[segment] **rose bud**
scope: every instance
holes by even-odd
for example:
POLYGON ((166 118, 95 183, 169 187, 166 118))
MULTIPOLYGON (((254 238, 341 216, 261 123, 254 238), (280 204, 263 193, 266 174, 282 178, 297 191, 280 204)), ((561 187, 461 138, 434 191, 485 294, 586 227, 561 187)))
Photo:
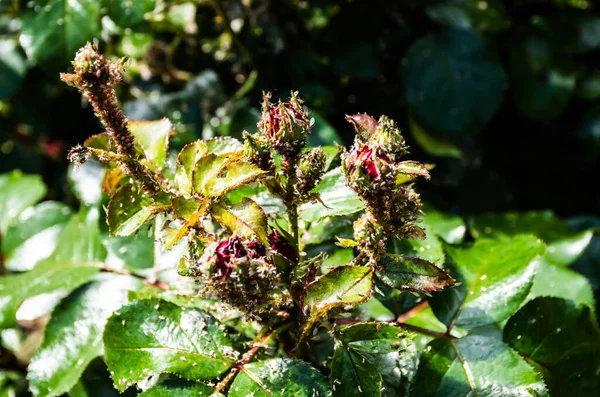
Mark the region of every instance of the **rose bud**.
POLYGON ((247 255, 242 243, 238 237, 236 236, 221 241, 217 246, 214 253, 214 267, 216 275, 223 279, 230 275, 233 269, 232 262, 232 258, 241 258, 247 255))
POLYGON ((278 231, 274 229, 268 238, 271 245, 271 249, 289 261, 294 262, 298 259, 296 251, 292 246, 278 231))
POLYGON ((268 144, 260 134, 250 134, 244 130, 243 134, 245 138, 244 151, 244 155, 254 164, 263 170, 268 171, 273 170, 272 156, 268 144))
POLYGON ((367 145, 355 147, 348 153, 344 156, 343 161, 344 169, 348 178, 355 183, 365 175, 369 181, 373 181, 381 179, 382 175, 388 171, 392 165, 392 161, 385 152, 377 148, 373 148, 367 145))
POLYGON ((400 131, 396 126, 395 122, 387 117, 382 115, 377 123, 377 127, 372 135, 370 140, 375 146, 388 153, 399 157, 408 153, 408 151, 403 137, 400 131))
POLYGON ((312 149, 309 151, 302 154, 298 163, 298 167, 296 172, 297 182, 295 186, 295 189, 298 194, 302 196, 308 195, 311 190, 319 183, 325 171, 326 162, 326 158, 322 148, 318 147, 312 149))
POLYGON ((283 155, 294 156, 298 154, 305 145, 307 137, 310 133, 310 120, 307 113, 302 106, 300 101, 293 92, 289 102, 280 102, 276 105, 269 103, 270 94, 265 94, 264 99, 262 119, 258 124, 258 126, 263 135, 270 141, 274 149, 279 153, 283 155))

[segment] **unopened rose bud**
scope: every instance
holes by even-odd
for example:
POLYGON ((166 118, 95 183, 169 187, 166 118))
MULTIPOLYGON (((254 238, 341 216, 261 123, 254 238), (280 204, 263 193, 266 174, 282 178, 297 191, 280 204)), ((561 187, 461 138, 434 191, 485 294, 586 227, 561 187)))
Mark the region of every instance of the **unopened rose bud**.
POLYGON ((307 195, 320 181, 325 171, 326 161, 326 157, 321 147, 317 147, 301 155, 296 172, 297 182, 295 188, 299 195, 307 195))
POLYGON ((292 92, 292 96, 289 102, 280 102, 276 105, 269 103, 270 94, 265 94, 264 99, 262 120, 257 124, 263 135, 270 141, 274 149, 279 153, 283 155, 295 156, 300 152, 305 145, 307 138, 310 133, 310 120, 307 113, 302 106, 301 102, 292 92))
POLYGON ((407 154, 407 150, 404 139, 400 131, 396 126, 394 121, 385 116, 381 116, 377 124, 377 127, 371 137, 370 140, 374 145, 391 154, 397 156, 401 156, 407 154))
POLYGON ((254 164, 263 170, 268 171, 273 168, 272 156, 268 144, 262 136, 258 134, 250 134, 244 130, 245 143, 244 146, 244 155, 254 164))
POLYGON ((371 187, 373 181, 380 181, 393 167, 393 162, 387 154, 380 149, 367 145, 355 147, 348 153, 344 156, 343 160, 344 170, 349 181, 356 184, 358 188, 364 185, 364 187, 371 187))

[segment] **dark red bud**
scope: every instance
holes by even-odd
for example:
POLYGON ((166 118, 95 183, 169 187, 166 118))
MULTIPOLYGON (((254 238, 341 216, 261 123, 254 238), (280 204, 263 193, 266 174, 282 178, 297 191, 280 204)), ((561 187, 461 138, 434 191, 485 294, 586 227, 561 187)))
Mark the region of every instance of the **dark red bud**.
POLYGON ((232 272, 231 259, 234 258, 240 258, 247 255, 241 242, 238 237, 231 237, 231 238, 221 241, 215 250, 215 265, 216 273, 222 278, 226 278, 232 272))
POLYGON ((297 261, 297 254, 295 250, 292 246, 277 230, 273 230, 273 232, 269 235, 269 239, 272 249, 285 258, 290 261, 297 261))
POLYGON ((269 109, 270 123, 270 127, 267 131, 267 136, 272 137, 281 129, 281 123, 282 117, 287 117, 286 122, 289 126, 291 123, 289 115, 291 114, 294 119, 294 122, 299 123, 304 123, 303 117, 294 107, 291 103, 288 102, 275 106, 269 109), (284 106, 284 109, 281 109, 281 106, 284 106))
POLYGON ((255 239, 254 239, 247 245, 248 251, 248 256, 253 259, 257 259, 266 257, 266 250, 265 246, 255 239))

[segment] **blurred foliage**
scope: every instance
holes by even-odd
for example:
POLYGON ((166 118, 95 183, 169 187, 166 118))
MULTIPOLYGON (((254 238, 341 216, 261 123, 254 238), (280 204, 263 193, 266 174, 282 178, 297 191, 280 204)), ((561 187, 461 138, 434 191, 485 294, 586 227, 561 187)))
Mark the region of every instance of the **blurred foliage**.
POLYGON ((252 132, 259 115, 257 109, 262 89, 282 93, 298 89, 321 128, 313 135, 311 144, 350 143, 351 133, 342 116, 348 112, 384 113, 399 121, 417 158, 438 164, 423 195, 441 209, 464 213, 552 208, 564 216, 600 212, 600 194, 586 182, 595 178, 600 150, 600 15, 598 5, 590 0, 410 0, 395 2, 380 0, 288 0, 275 2, 264 0, 71 0, 1 0, 0 11, 0 172, 18 168, 25 172, 42 174, 51 198, 65 199, 65 150, 100 130, 88 105, 74 92, 59 82, 58 71, 66 71, 76 49, 89 40, 95 40, 106 55, 128 58, 128 81, 120 86, 120 98, 130 119, 155 120, 167 115, 177 125, 176 148, 196 139, 220 135, 240 136, 244 128, 252 132))

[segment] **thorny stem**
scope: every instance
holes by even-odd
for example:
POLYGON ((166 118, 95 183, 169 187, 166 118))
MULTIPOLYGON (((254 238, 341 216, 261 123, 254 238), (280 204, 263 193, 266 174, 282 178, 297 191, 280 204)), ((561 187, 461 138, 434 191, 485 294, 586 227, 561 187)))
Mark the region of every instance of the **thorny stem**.
POLYGON ((242 370, 244 365, 248 363, 261 348, 265 346, 268 341, 274 336, 292 326, 293 323, 287 323, 273 330, 269 330, 263 335, 259 335, 258 340, 253 342, 251 350, 247 351, 237 363, 232 368, 225 378, 216 386, 211 396, 215 396, 222 392, 226 391, 230 383, 240 370, 242 370))

